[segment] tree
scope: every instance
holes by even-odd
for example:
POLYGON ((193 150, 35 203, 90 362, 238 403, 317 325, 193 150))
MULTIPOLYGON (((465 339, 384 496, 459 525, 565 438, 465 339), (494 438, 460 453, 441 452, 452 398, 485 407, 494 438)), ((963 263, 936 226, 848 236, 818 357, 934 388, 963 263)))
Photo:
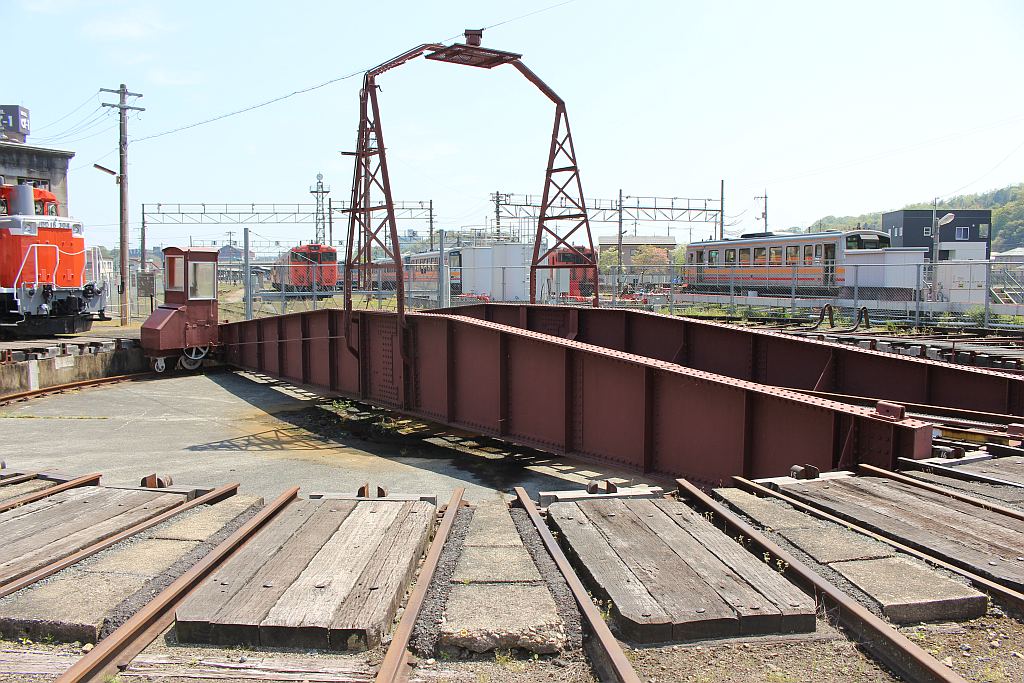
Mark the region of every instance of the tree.
POLYGON ((634 252, 632 258, 633 265, 642 266, 661 266, 668 265, 669 261, 668 251, 669 250, 651 245, 640 245, 634 252))
POLYGON ((686 244, 682 244, 677 247, 672 251, 671 258, 672 263, 677 264, 681 264, 685 263, 686 253, 688 245, 686 244))
POLYGON ((618 252, 616 248, 607 248, 599 252, 598 262, 599 270, 601 274, 606 276, 611 274, 613 270, 618 264, 618 252))

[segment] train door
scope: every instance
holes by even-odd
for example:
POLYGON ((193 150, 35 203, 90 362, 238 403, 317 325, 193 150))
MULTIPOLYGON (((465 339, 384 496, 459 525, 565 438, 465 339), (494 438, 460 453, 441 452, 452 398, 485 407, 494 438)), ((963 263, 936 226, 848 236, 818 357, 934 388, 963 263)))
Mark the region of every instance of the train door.
POLYGON ((836 283, 835 273, 836 245, 834 242, 824 244, 824 258, 823 262, 824 272, 824 283, 826 287, 834 287, 836 283))

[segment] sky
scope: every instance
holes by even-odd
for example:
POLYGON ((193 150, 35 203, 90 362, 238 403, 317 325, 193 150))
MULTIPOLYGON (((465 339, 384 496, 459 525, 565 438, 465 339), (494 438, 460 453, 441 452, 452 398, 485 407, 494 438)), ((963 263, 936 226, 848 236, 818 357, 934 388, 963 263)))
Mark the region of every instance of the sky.
MULTIPOLYGON (((93 163, 117 168, 116 111, 98 105, 114 98, 97 91, 124 83, 141 97, 129 121, 132 236, 136 240, 142 203, 310 202, 309 188, 320 171, 337 199, 348 199, 353 159, 339 154, 354 148, 361 72, 422 42, 460 42, 463 29, 486 26, 483 45, 515 52, 567 102, 584 192, 587 197, 648 196, 712 198, 725 180, 727 226, 732 233, 762 229, 760 194, 769 194, 769 229, 805 226, 824 216, 888 210, 931 198, 986 190, 1024 181, 1024 88, 1019 87, 1024 61, 1024 4, 1006 0, 892 2, 593 0, 307 2, 221 2, 122 0, 0 0, 5 55, 14 55, 0 79, 0 101, 30 108, 33 132, 28 142, 75 151, 69 181, 71 214, 87 222, 90 243, 112 246, 117 242, 117 191, 111 177, 92 168, 93 163), (329 85, 227 118, 158 137, 154 136, 340 78, 329 85)), ((491 192, 541 193, 554 107, 510 65, 486 71, 420 59, 379 77, 381 115, 395 200, 433 200, 440 228, 484 225, 492 213, 491 192)), ((149 226, 150 245, 224 238, 229 226, 149 226)), ((313 226, 264 226, 253 239, 311 240, 313 226)), ((639 226, 640 233, 671 231, 681 242, 709 236, 710 225, 639 226)), ((614 225, 594 225, 595 235, 614 234, 614 225)))

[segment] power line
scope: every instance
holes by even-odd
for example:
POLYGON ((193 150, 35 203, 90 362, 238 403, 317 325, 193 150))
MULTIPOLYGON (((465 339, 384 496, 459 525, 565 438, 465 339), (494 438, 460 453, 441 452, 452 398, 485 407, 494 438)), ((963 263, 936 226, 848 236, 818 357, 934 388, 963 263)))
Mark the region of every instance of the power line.
POLYGON ((99 92, 98 88, 96 91, 89 95, 89 97, 71 111, 57 119, 47 124, 38 127, 34 127, 34 131, 39 131, 50 127, 60 122, 74 114, 88 104, 99 92))
POLYGON ((50 143, 61 140, 89 130, 101 124, 109 114, 101 105, 97 105, 96 109, 87 114, 85 118, 58 133, 40 138, 36 142, 50 143))
POLYGON ((945 197, 949 197, 955 195, 961 191, 983 179, 1005 163, 1007 161, 1022 148, 1024 148, 1024 139, 1014 149, 992 167, 981 175, 970 182, 962 186, 951 192, 939 196, 940 198, 945 197))

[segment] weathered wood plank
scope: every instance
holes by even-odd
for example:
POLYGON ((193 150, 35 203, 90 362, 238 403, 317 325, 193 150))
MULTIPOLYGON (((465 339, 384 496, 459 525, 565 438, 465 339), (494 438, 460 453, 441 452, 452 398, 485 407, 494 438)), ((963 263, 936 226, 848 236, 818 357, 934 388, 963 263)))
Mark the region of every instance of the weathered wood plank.
POLYGON ((659 499, 655 504, 668 517, 729 567, 748 584, 782 613, 782 632, 810 632, 816 629, 816 610, 815 601, 797 588, 777 572, 718 529, 683 503, 659 499))
POLYGON ((1011 561, 998 561, 990 554, 907 521, 875 510, 861 498, 850 498, 844 491, 820 486, 817 482, 813 485, 803 484, 782 487, 786 493, 804 502, 817 506, 839 517, 923 551, 940 553, 953 563, 1019 590, 1024 589, 1024 582, 1011 561))
POLYGON ((330 626, 329 640, 332 649, 364 649, 378 646, 397 610, 415 571, 417 561, 424 551, 433 525, 435 506, 424 502, 413 502, 404 505, 395 522, 389 527, 382 541, 349 595, 336 612, 330 626))
POLYGON ((181 642, 212 642, 211 625, 217 614, 260 570, 269 558, 273 557, 281 548, 308 520, 318 507, 318 503, 306 500, 296 500, 283 510, 244 546, 189 595, 176 611, 176 635, 181 642))
POLYGON ((35 536, 24 540, 36 543, 35 548, 22 542, 16 543, 18 550, 11 558, 0 562, 0 584, 23 576, 58 559, 66 557, 91 544, 120 532, 140 522, 153 517, 182 503, 183 497, 171 494, 153 496, 136 492, 126 492, 126 496, 117 496, 121 503, 114 502, 114 514, 108 515, 110 505, 103 506, 99 520, 95 517, 83 517, 58 526, 42 530, 35 536))
POLYGON ((1019 483, 1024 484, 1024 457, 1016 456, 1007 456, 957 466, 957 469, 1019 483))
POLYGON ((101 496, 105 495, 105 488, 97 486, 85 486, 63 491, 48 497, 0 513, 0 530, 6 539, 19 537, 25 525, 31 526, 35 522, 28 522, 23 518, 41 514, 47 510, 61 506, 67 506, 80 499, 101 496))
POLYGON ((388 527, 394 522, 405 503, 395 503, 377 500, 360 502, 334 535, 325 543, 300 575, 288 588, 260 624, 260 642, 267 646, 282 646, 326 648, 330 646, 329 629, 334 613, 339 605, 349 594, 379 545, 388 527))
POLYGON ((664 511, 649 500, 627 502, 626 506, 677 555, 678 560, 686 564, 738 614, 740 633, 745 635, 781 632, 783 627, 781 610, 752 587, 708 549, 674 522, 664 511))
POLYGON ((307 521, 282 543, 275 553, 262 559, 262 565, 240 590, 230 597, 211 619, 210 642, 227 645, 260 644, 260 624, 281 597, 304 570, 312 559, 335 533, 356 506, 355 502, 345 501, 315 502, 307 521))
POLYGON ((552 503, 548 508, 548 520, 563 539, 563 544, 577 571, 590 587, 612 602, 615 623, 625 637, 638 642, 663 642, 672 639, 672 621, 667 613, 611 547, 605 537, 593 524, 576 502, 552 503))
POLYGON ((691 568, 687 565, 627 507, 624 501, 613 500, 579 502, 580 508, 608 540, 609 544, 633 573, 648 589, 672 620, 673 626, 673 639, 680 640, 739 635, 739 620, 735 611, 691 568))

